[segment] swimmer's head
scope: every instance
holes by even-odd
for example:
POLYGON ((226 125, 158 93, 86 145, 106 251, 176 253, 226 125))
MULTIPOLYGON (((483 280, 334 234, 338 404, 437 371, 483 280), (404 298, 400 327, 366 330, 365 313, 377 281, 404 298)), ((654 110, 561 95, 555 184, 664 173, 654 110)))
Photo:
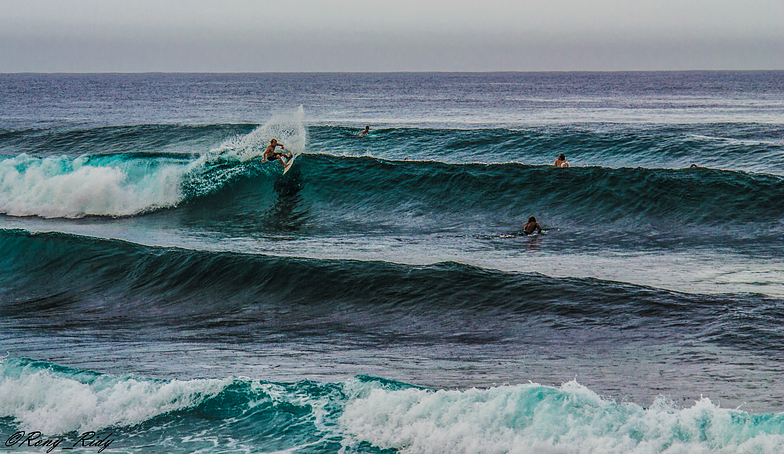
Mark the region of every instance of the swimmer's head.
POLYGON ((277 143, 277 140, 273 138, 273 139, 270 140, 270 143, 273 144, 277 143))
POLYGON ((535 216, 530 216, 528 220, 528 222, 536 222, 536 220, 535 216))
POLYGON ((558 159, 561 160, 565 160, 565 154, 561 153, 560 155, 559 153, 558 159))

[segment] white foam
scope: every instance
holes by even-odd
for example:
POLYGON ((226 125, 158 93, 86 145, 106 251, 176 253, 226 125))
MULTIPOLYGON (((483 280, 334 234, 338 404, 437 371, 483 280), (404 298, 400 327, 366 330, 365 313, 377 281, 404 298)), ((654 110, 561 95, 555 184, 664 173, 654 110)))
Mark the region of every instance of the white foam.
POLYGON ((6 373, 0 380, 0 417, 12 417, 21 430, 40 431, 51 436, 76 431, 95 431, 114 426, 132 426, 159 415, 192 407, 204 400, 217 394, 233 381, 227 380, 206 379, 183 381, 158 381, 142 380, 129 377, 98 376, 93 380, 80 380, 45 370, 36 370, 26 367, 19 373, 6 373))
POLYGON ((87 159, 83 157, 76 158, 63 156, 40 158, 23 154, 0 161, 0 212, 16 216, 29 216, 77 218, 89 215, 120 216, 131 215, 156 208, 174 206, 183 198, 180 188, 180 182, 187 166, 175 164, 164 164, 151 168, 137 160, 115 161, 105 165, 86 164, 87 159))
POLYGON ((716 406, 707 399, 698 400, 691 408, 679 409, 660 397, 649 410, 634 404, 618 404, 604 399, 574 381, 557 388, 533 384, 461 391, 442 390, 435 392, 413 389, 393 391, 353 384, 357 397, 349 402, 340 420, 345 430, 357 440, 366 440, 381 448, 394 448, 406 453, 620 453, 644 454, 663 453, 779 453, 784 451, 784 436, 767 434, 775 425, 758 427, 749 415, 738 410, 727 410, 716 406))

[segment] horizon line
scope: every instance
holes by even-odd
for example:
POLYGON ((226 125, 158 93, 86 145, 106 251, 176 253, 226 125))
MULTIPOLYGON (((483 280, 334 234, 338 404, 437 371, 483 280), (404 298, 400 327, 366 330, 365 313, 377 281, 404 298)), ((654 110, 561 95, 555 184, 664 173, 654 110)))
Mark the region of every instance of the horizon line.
POLYGON ((138 74, 496 74, 505 73, 509 74, 516 73, 522 74, 527 73, 531 74, 542 73, 676 73, 719 72, 782 72, 784 68, 779 69, 660 69, 638 70, 498 70, 476 71, 444 70, 402 71, 86 71, 82 72, 66 71, 20 71, 0 72, 3 75, 108 75, 113 74, 117 75, 138 74))

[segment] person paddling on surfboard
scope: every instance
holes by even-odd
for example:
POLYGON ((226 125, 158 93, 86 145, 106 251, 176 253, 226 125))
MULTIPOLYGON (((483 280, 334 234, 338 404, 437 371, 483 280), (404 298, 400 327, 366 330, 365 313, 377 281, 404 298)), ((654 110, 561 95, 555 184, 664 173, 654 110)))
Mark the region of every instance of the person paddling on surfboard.
POLYGON ((530 216, 527 223, 523 227, 521 233, 526 235, 530 235, 534 233, 538 228, 538 233, 542 233, 542 229, 540 225, 536 220, 535 216, 530 216))
POLYGON ((364 137, 368 135, 370 131, 370 127, 368 124, 363 131, 359 133, 359 137, 364 137))
POLYGON ((558 157, 554 164, 557 167, 565 167, 563 168, 569 167, 569 163, 566 161, 565 154, 561 152, 558 157))
POLYGON ((276 151, 276 147, 281 147, 281 149, 285 149, 284 145, 277 142, 277 140, 273 138, 263 154, 262 162, 268 161, 272 161, 278 159, 285 168, 286 163, 283 159, 284 155, 290 161, 292 157, 292 153, 281 153, 276 151))

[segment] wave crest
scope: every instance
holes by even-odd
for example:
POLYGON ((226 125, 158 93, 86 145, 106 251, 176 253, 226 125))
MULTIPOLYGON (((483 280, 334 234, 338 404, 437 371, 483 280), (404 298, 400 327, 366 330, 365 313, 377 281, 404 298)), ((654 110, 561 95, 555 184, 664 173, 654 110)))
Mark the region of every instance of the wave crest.
POLYGON ((24 154, 0 160, 0 212, 16 216, 29 216, 77 218, 88 215, 111 216, 127 216, 154 209, 175 206, 183 197, 179 183, 184 172, 184 167, 173 162, 138 159, 123 160, 114 158, 81 156, 76 158, 64 156, 39 158, 24 154))
POLYGON ((630 403, 617 403, 605 399, 573 380, 557 388, 531 383, 526 385, 506 386, 484 389, 430 391, 418 389, 390 390, 364 383, 353 383, 354 388, 359 387, 358 398, 348 403, 340 421, 349 433, 378 447, 396 449, 406 453, 553 453, 576 452, 632 453, 639 454, 701 452, 735 453, 740 452, 780 452, 784 447, 784 428, 780 414, 753 417, 745 412, 720 408, 704 397, 689 408, 678 408, 660 396, 649 409, 630 403))

